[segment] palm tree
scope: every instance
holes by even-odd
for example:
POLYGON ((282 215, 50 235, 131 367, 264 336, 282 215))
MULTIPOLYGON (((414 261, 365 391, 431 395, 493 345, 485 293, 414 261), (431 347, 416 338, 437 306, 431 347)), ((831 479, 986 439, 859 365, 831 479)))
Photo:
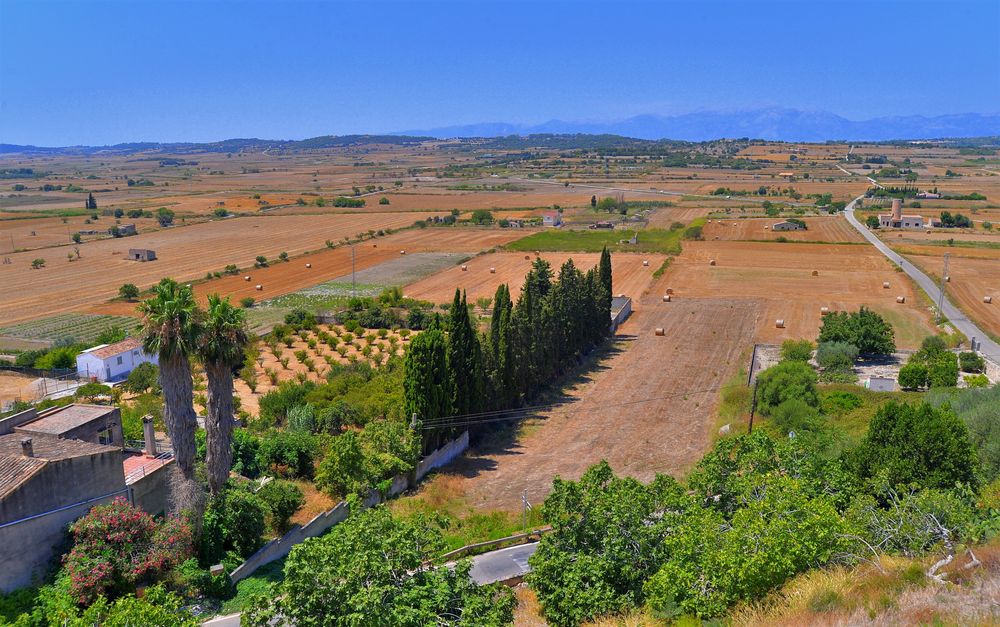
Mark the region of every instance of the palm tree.
POLYGON ((193 479, 197 422, 193 406, 193 396, 190 358, 201 330, 200 315, 191 288, 166 277, 154 287, 154 297, 139 304, 138 311, 143 317, 143 342, 146 353, 159 355, 160 382, 164 398, 164 420, 170 436, 177 465, 186 480, 193 479))
POLYGON ((207 447, 206 464, 209 487, 213 494, 219 494, 227 480, 232 461, 231 437, 234 423, 233 392, 233 369, 243 362, 245 350, 250 340, 245 317, 245 310, 232 305, 228 297, 223 298, 216 294, 208 296, 208 306, 204 329, 198 343, 198 352, 206 370, 208 386, 206 427, 207 437, 207 447))

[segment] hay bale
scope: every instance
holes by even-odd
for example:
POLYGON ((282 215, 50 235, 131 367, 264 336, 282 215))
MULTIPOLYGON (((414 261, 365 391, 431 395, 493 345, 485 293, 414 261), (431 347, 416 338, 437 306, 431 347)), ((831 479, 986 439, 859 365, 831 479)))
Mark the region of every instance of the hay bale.
POLYGON ((820 308, 820 313, 822 314, 826 314, 830 312, 830 311, 829 307, 824 306, 820 308))
POLYGON ((666 294, 671 295, 675 292, 674 291, 673 288, 668 287, 667 289, 666 287, 666 294))
POLYGON ((785 321, 782 319, 777 319, 775 322, 775 327, 778 328, 785 328, 785 321))
POLYGON ((655 335, 658 336, 665 336, 665 332, 664 328, 660 327, 655 328, 655 335))
POLYGON ((464 264, 461 266, 461 270, 463 271, 467 271, 467 266, 468 265, 464 264))
POLYGON ((944 278, 945 282, 951 283, 950 282, 950 275, 946 275, 944 278))
POLYGON ((983 301, 983 302, 987 304, 991 304, 992 302, 992 296, 984 296, 983 301))
POLYGON ((883 289, 887 289, 891 286, 890 285, 888 281, 884 281, 882 285, 883 289))
POLYGON ((400 250, 400 255, 405 255, 406 253, 406 251, 404 250, 400 250))
POLYGON ((250 275, 245 275, 243 278, 245 279, 243 280, 248 282, 251 280, 251 276, 250 275))
POLYGON ((714 259, 710 259, 709 261, 709 265, 711 266, 715 266, 716 264, 716 260, 714 259))
POLYGON ((724 436, 730 434, 731 430, 731 425, 732 424, 728 423, 724 425, 719 429, 719 435, 724 436))
POLYGON ((496 271, 495 267, 490 267, 490 273, 495 275, 496 271))
POLYGON ((904 303, 905 303, 905 296, 897 296, 896 301, 896 302, 901 304, 904 303))
POLYGON ((255 287, 256 290, 258 291, 262 291, 263 287, 261 284, 257 284, 255 287))
POLYGON ((525 255, 524 258, 526 260, 530 260, 530 255, 525 255))
POLYGON ((312 264, 310 263, 306 263, 305 266, 308 269, 312 268, 312 264))
POLYGON ((663 302, 671 302, 671 298, 672 298, 670 294, 664 294, 662 298, 663 302))
POLYGON ((813 270, 811 274, 813 275, 811 276, 819 276, 819 274, 818 270, 813 270))
POLYGON ((644 267, 648 267, 649 265, 649 261, 647 260, 643 260, 643 265, 644 267))

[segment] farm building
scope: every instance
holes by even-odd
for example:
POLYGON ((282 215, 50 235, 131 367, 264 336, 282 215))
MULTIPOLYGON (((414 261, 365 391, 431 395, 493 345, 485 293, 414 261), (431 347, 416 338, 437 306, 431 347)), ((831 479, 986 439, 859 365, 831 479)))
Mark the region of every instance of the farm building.
POLYGON ((150 249, 129 249, 128 255, 129 259, 139 261, 152 261, 156 259, 156 254, 154 250, 150 249))
POLYGON ((891 392, 896 390, 896 383, 895 379, 888 377, 880 377, 872 376, 867 379, 864 384, 864 387, 872 391, 885 392, 891 392))
POLYGON ((631 298, 623 295, 620 295, 612 298, 611 309, 611 331, 615 332, 620 325, 628 318, 632 310, 632 302, 631 298))
POLYGON ((805 230, 806 227, 796 222, 788 221, 782 221, 772 225, 772 231, 796 231, 805 230))
POLYGON ((77 375, 82 378, 105 382, 114 382, 124 380, 132 370, 142 363, 150 363, 157 364, 157 356, 148 354, 143 351, 141 342, 134 338, 128 338, 120 342, 96 346, 81 352, 77 357, 77 375))
POLYGON ((562 215, 558 212, 546 212, 542 214, 542 222, 543 226, 550 227, 558 227, 563 224, 562 215))
POLYGON ((892 204, 892 209, 890 214, 880 214, 879 219, 880 227, 885 228, 898 228, 921 229, 924 227, 923 217, 919 215, 902 215, 902 204, 900 199, 893 199, 892 204))
MULTIPOLYGON (((120 236, 131 236, 137 234, 137 229, 135 224, 123 224, 118 226, 118 232, 120 236)), ((111 230, 109 230, 109 234, 113 234, 111 230)))

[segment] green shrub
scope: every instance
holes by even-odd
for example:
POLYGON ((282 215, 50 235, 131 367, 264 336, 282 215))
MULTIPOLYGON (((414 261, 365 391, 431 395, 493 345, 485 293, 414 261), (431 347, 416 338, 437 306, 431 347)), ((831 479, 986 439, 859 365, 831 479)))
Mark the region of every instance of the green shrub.
POLYGON ((792 398, 782 402, 771 411, 771 421, 784 433, 807 431, 816 428, 820 419, 819 413, 816 408, 797 398, 792 398))
POLYGON ((280 476, 312 478, 313 473, 313 465, 314 459, 317 454, 318 445, 315 436, 305 431, 275 431, 270 432, 263 437, 260 443, 258 457, 262 466, 280 476))
POLYGON ((771 411, 786 400, 797 399, 812 407, 818 407, 819 401, 816 389, 816 374, 807 363, 796 361, 785 361, 763 371, 757 376, 758 392, 758 406, 762 415, 770 415, 771 411))
POLYGON ((984 371, 985 367, 985 360, 979 355, 973 352, 963 352, 959 354, 959 359, 960 369, 965 372, 980 373, 984 371))
POLYGON ((898 382, 901 388, 909 390, 917 390, 928 386, 928 377, 929 375, 927 366, 921 363, 912 362, 906 364, 901 367, 898 375, 898 382))
POLYGON ((283 534, 287 529, 290 518, 301 508, 305 501, 302 491, 298 486, 289 481, 275 479, 267 483, 257 491, 256 495, 264 504, 267 514, 268 523, 271 529, 279 534, 283 534))
POLYGON ((131 371, 122 386, 127 391, 138 394, 153 390, 158 393, 159 389, 159 370, 157 366, 151 363, 143 362, 131 371))
POLYGON ((785 340, 781 346, 781 360, 804 361, 809 361, 814 347, 813 343, 807 340, 785 340))
POLYGON ((822 395, 821 403, 822 413, 829 415, 841 415, 853 410, 863 405, 863 401, 860 397, 853 393, 839 390, 833 390, 822 395))
POLYGON ((895 351, 894 333, 892 327, 878 314, 863 306, 856 312, 834 312, 823 315, 818 342, 845 342, 856 346, 861 355, 875 355, 890 354, 895 351))
POLYGON ((942 352, 934 357, 930 362, 928 366, 928 383, 930 387, 955 387, 958 381, 959 371, 956 355, 950 352, 942 352))
POLYGON ((985 388, 989 387, 990 383, 989 379, 983 374, 978 374, 976 375, 967 375, 963 377, 963 379, 967 387, 972 388, 985 388))
POLYGON ((841 341, 830 341, 820 343, 817 349, 816 360, 819 365, 824 368, 838 370, 851 370, 859 354, 859 350, 855 345, 841 341))
POLYGON ((201 564, 206 567, 220 562, 227 551, 233 551, 243 558, 249 557, 263 545, 263 536, 265 529, 265 506, 262 500, 248 490, 240 487, 230 487, 211 500, 206 508, 203 520, 199 551, 201 564))

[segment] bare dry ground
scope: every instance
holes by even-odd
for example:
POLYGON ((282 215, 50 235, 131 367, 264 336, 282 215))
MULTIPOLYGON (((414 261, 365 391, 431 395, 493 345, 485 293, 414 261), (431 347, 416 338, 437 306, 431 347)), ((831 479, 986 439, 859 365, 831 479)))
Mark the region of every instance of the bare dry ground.
POLYGON ((706 240, 775 240, 780 237, 794 241, 819 241, 833 243, 861 243, 866 240, 843 218, 838 216, 802 217, 807 226, 807 231, 775 231, 770 227, 783 220, 779 218, 713 219, 704 224, 703 232, 706 240))
POLYGON ((832 245, 824 244, 704 241, 685 243, 683 252, 668 269, 657 287, 674 289, 674 301, 681 302, 689 298, 749 299, 759 302, 762 314, 753 335, 758 342, 779 343, 786 339, 816 339, 821 321, 821 306, 832 310, 855 310, 863 304, 885 316, 895 327, 897 344, 902 348, 917 348, 923 337, 936 331, 927 308, 905 275, 895 272, 890 263, 872 247, 860 245, 832 245), (776 328, 777 319, 784 320, 784 328, 776 328), (897 296, 905 297, 905 303, 896 303, 897 296), (890 283, 889 290, 882 287, 884 280, 890 283))
MULTIPOLYGON (((537 256, 533 254, 505 252, 478 256, 465 263, 466 270, 456 266, 405 287, 404 292, 406 296, 430 301, 436 303, 450 302, 456 288, 466 291, 470 302, 482 297, 491 298, 500 284, 507 284, 514 298, 519 293, 525 277, 537 256)), ((612 264, 615 294, 622 293, 632 297, 635 302, 647 290, 654 272, 663 263, 664 255, 648 254, 614 253, 612 257, 612 264)), ((560 267, 567 259, 572 259, 577 268, 584 272, 597 264, 601 255, 597 253, 540 253, 539 257, 549 262, 557 276, 560 267)))
POLYGON ((576 480, 587 468, 605 458, 617 472, 648 481, 657 473, 682 474, 701 456, 709 443, 720 388, 739 367, 740 353, 751 343, 755 322, 760 314, 753 302, 715 299, 666 304, 649 297, 622 328, 608 358, 566 394, 564 405, 528 423, 515 443, 474 451, 447 471, 465 478, 465 492, 471 504, 490 509, 516 509, 525 490, 531 503, 540 503, 551 489, 552 479, 557 476, 576 480), (654 335, 656 327, 665 328, 665 336, 654 335))
POLYGON ((0 407, 14 400, 26 400, 35 398, 34 392, 31 384, 35 381, 35 377, 30 377, 9 372, 0 371, 0 407))

